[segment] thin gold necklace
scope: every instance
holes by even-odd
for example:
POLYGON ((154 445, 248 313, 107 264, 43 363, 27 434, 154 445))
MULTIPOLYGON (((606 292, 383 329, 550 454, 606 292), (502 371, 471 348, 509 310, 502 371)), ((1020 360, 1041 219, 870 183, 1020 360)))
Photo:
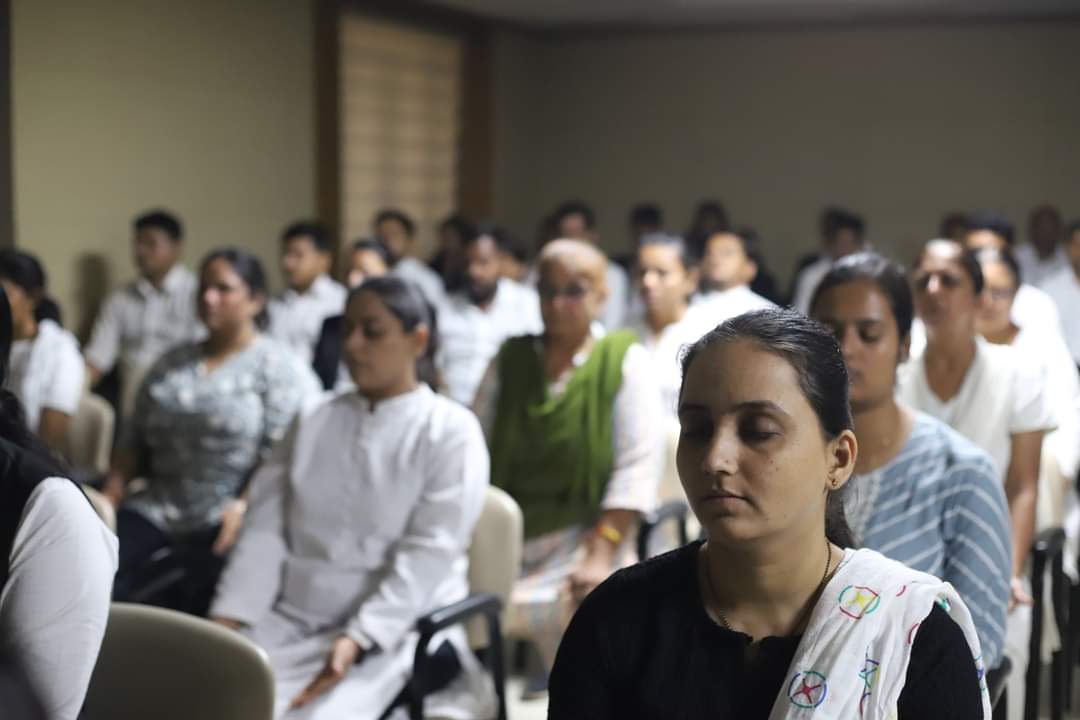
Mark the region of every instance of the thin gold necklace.
MULTIPOLYGON (((826 538, 826 549, 827 553, 825 569, 821 580, 814 594, 816 596, 820 595, 824 588, 828 577, 831 563, 831 550, 828 538, 826 538)), ((709 591, 713 601, 717 606, 719 603, 719 597, 717 593, 708 566, 707 561, 704 568, 704 572, 709 591)), ((715 606, 713 610, 723 627, 730 631, 735 632, 722 612, 715 606)), ((814 607, 810 604, 806 610, 805 608, 797 619, 798 621, 794 627, 798 627, 802 622, 804 614, 814 607)))

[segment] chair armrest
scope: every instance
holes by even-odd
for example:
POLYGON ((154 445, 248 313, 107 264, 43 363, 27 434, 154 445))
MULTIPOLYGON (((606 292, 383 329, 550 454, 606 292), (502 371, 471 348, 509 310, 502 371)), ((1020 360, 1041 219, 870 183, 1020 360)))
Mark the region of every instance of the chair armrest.
POLYGON ((1066 539, 1065 531, 1060 527, 1052 527, 1044 530, 1037 534, 1032 544, 1031 552, 1035 558, 1044 561, 1063 552, 1066 539))
POLYGON ((429 638, 441 630, 463 622, 476 615, 493 615, 498 616, 502 608, 502 602, 496 595, 488 593, 473 594, 458 602, 437 609, 420 618, 417 622, 417 628, 422 637, 429 638))
POLYGON ((435 610, 417 620, 417 629, 420 635, 414 655, 413 672, 408 694, 408 709, 410 720, 424 720, 424 700, 429 691, 429 682, 433 674, 432 659, 428 652, 428 647, 433 636, 442 630, 464 622, 475 616, 483 616, 488 627, 489 641, 488 665, 492 673, 498 699, 498 720, 506 720, 505 681, 505 671, 502 653, 502 639, 500 615, 503 603, 499 597, 490 593, 475 593, 458 602, 435 610))
POLYGON ((682 500, 671 500, 664 503, 657 509, 644 515, 640 523, 637 541, 638 561, 644 561, 649 557, 648 548, 651 537, 657 528, 668 522, 677 521, 677 528, 680 545, 688 544, 687 519, 689 508, 686 502, 682 500))
POLYGON ((990 669, 986 674, 986 680, 991 707, 996 706, 1000 699, 1006 687, 1006 682, 1011 674, 1012 668, 1012 662, 1007 656, 1003 656, 999 665, 995 668, 990 669))

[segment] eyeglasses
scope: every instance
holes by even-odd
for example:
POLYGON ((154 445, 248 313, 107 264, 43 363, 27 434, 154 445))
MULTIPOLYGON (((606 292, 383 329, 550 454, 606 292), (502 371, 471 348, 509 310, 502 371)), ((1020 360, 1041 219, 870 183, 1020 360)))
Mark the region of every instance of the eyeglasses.
POLYGON ((562 288, 557 288, 545 283, 540 283, 537 289, 541 300, 548 302, 553 301, 560 297, 563 297, 570 301, 576 302, 581 300, 589 293, 590 287, 580 284, 574 283, 562 288))
POLYGON ((936 276, 942 288, 947 289, 954 289, 960 286, 961 282, 961 278, 957 275, 945 272, 937 272, 933 273, 925 272, 918 272, 913 278, 915 289, 922 291, 926 291, 929 286, 931 278, 936 276))

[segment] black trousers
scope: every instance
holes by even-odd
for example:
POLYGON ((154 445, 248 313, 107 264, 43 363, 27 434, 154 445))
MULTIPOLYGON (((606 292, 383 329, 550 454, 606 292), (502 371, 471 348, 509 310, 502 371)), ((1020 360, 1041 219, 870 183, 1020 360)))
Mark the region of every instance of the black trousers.
POLYGON ((122 507, 117 514, 117 533, 119 540, 118 572, 114 584, 113 600, 144 602, 199 615, 206 615, 216 584, 224 565, 224 559, 211 550, 219 531, 218 526, 177 537, 167 533, 138 513, 122 507), (154 559, 154 554, 166 548, 170 551, 154 559))

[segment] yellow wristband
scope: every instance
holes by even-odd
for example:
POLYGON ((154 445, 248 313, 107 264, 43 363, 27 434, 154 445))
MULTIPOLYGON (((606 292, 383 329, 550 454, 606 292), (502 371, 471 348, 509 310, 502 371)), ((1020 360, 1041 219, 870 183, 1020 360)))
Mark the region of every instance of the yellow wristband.
POLYGON ((598 534, 609 541, 616 546, 620 545, 623 539, 623 534, 611 525, 605 523, 597 526, 596 530, 598 534))

